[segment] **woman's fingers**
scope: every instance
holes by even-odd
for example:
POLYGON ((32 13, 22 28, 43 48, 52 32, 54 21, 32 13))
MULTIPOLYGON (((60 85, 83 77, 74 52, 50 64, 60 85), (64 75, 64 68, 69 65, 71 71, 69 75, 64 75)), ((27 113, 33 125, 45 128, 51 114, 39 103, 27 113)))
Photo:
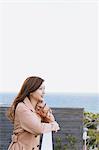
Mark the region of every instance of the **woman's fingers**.
POLYGON ((52 123, 52 131, 55 131, 56 132, 60 129, 59 124, 55 121, 53 122, 52 123))

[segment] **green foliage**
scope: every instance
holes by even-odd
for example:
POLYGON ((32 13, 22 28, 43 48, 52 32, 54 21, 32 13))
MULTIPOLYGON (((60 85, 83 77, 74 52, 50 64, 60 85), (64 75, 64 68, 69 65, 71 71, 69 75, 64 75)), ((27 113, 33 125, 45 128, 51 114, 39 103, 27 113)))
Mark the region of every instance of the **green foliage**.
POLYGON ((65 136, 65 140, 66 142, 63 146, 62 142, 61 137, 57 137, 56 140, 55 150, 66 150, 71 149, 76 150, 76 149, 75 145, 77 141, 75 136, 74 136, 70 134, 66 135, 65 136))
POLYGON ((60 137, 57 137, 56 140, 56 145, 55 150, 61 150, 62 148, 62 142, 60 137))
POLYGON ((87 147, 90 148, 90 147, 94 148, 95 147, 99 147, 99 129, 97 129, 97 128, 99 124, 99 115, 97 112, 96 114, 91 112, 84 112, 84 127, 87 127, 88 129, 88 134, 89 138, 87 140, 87 147))
POLYGON ((77 141, 75 136, 74 136, 70 134, 66 136, 67 146, 68 149, 69 147, 73 149, 74 150, 76 149, 75 145, 77 141))
MULTIPOLYGON (((84 127, 87 127, 88 129, 88 134, 89 138, 87 140, 87 144, 88 150, 91 146, 94 150, 95 147, 99 147, 99 129, 97 130, 98 125, 99 127, 99 114, 97 113, 88 112, 84 112, 84 117, 83 124, 84 122, 84 127)), ((76 150, 76 144, 77 140, 76 137, 70 134, 69 134, 65 136, 65 141, 66 141, 64 145, 63 146, 61 137, 57 137, 56 140, 55 150, 70 150, 68 149, 76 150)))

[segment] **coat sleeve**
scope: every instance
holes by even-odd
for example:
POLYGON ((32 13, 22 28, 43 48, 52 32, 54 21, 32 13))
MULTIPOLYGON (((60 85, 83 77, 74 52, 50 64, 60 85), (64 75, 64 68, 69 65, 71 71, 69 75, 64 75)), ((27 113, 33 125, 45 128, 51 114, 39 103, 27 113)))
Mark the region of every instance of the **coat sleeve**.
POLYGON ((52 131, 52 123, 41 123, 41 122, 38 118, 37 114, 36 113, 31 111, 29 108, 24 105, 25 104, 19 103, 21 104, 18 104, 16 111, 16 115, 18 115, 18 119, 19 117, 21 127, 25 130, 36 135, 37 134, 41 134, 46 133, 52 131))

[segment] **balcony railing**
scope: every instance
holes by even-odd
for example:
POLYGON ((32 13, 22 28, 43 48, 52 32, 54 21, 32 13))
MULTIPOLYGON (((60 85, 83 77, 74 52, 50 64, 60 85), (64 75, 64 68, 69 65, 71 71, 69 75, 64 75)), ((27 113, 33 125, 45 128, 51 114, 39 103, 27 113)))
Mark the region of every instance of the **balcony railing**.
POLYGON ((47 133, 43 134, 42 142, 41 149, 42 150, 53 150, 52 136, 52 132, 47 133))

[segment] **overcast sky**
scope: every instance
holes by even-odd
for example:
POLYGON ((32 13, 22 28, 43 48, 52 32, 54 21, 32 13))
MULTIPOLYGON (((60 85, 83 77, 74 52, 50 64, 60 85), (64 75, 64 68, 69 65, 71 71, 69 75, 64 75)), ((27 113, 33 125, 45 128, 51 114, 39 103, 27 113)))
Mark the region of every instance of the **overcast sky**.
POLYGON ((36 75, 41 77, 45 79, 46 91, 49 92, 65 92, 88 93, 98 93, 98 83, 99 85, 98 76, 98 46, 97 48, 98 42, 98 15, 97 8, 98 4, 94 1, 90 0, 78 2, 77 0, 71 1, 57 1, 46 2, 42 1, 34 2, 22 0, 21 2, 12 1, 4 2, 0 1, 0 22, 2 22, 0 25, 0 33, 1 31, 0 41, 0 92, 18 92, 24 80, 29 76, 36 75))

